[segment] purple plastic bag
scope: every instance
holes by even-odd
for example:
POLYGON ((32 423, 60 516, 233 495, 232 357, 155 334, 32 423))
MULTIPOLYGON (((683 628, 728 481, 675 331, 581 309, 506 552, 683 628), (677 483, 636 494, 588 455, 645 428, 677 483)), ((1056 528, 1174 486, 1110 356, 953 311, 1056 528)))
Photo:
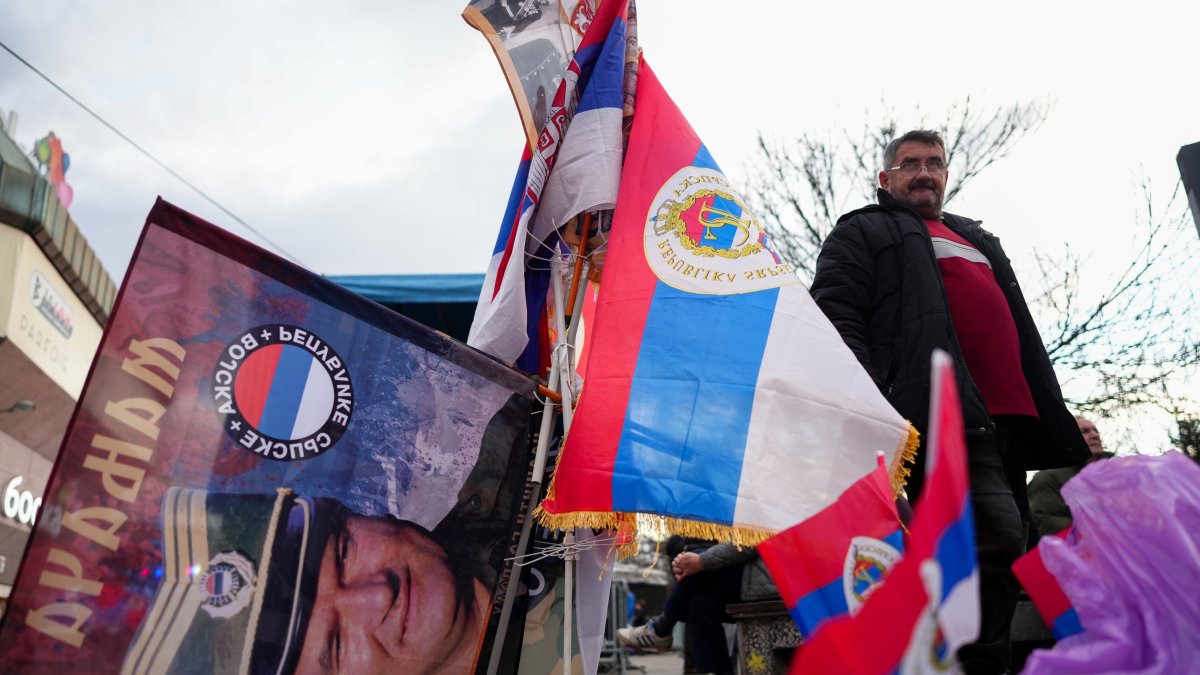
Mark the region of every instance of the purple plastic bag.
POLYGON ((1079 536, 1070 539, 1042 538, 1040 545, 1047 569, 1053 573, 1077 610, 1084 632, 1060 640, 1053 649, 1035 651, 1028 659, 1024 673, 1186 673, 1200 670, 1200 466, 1180 453, 1172 452, 1159 456, 1120 457, 1092 463, 1063 487, 1063 495, 1072 512, 1079 536))

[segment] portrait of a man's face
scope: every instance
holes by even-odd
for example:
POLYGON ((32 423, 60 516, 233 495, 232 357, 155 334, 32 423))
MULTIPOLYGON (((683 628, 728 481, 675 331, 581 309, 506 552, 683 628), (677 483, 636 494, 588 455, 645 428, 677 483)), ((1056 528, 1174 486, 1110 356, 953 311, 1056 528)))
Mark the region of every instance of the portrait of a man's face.
POLYGON ((309 498, 281 488, 276 495, 228 494, 173 488, 164 499, 164 574, 146 619, 125 658, 123 672, 131 674, 177 672, 238 672, 286 674, 368 673, 471 673, 487 630, 494 586, 496 555, 507 533, 471 524, 475 500, 449 514, 433 531, 394 517, 357 515, 333 498, 309 498))
POLYGON ((491 418, 479 435, 478 451, 468 453, 475 460, 448 509, 432 529, 392 515, 364 515, 336 498, 308 496, 291 487, 279 487, 274 495, 171 488, 164 497, 162 512, 163 575, 138 634, 124 658, 123 672, 135 675, 184 672, 297 674, 372 673, 450 674, 472 672, 486 640, 492 604, 524 486, 526 464, 511 457, 525 458, 524 404, 515 397, 491 418))
POLYGON ((479 578, 458 579, 443 548, 425 531, 414 525, 388 517, 366 517, 345 513, 335 525, 325 545, 313 604, 295 672, 299 675, 334 673, 414 673, 465 672, 471 667, 479 640, 486 625, 490 595, 479 578))

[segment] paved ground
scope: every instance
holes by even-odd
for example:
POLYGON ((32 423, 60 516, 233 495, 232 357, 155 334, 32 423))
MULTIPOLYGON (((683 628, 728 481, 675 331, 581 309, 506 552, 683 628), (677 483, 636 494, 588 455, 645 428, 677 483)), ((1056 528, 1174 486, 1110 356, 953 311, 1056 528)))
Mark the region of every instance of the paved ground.
POLYGON ((672 651, 667 653, 657 654, 651 654, 639 653, 629 656, 627 673, 635 674, 643 672, 647 675, 683 675, 683 662, 682 651, 672 651))

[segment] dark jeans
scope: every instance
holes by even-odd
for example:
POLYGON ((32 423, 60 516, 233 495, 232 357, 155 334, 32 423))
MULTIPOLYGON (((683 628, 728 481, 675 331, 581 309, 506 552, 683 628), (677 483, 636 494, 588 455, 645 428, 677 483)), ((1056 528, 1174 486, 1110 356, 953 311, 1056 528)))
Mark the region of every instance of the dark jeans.
POLYGON ((1022 451, 1030 420, 1022 417, 995 416, 997 450, 969 447, 969 475, 980 578, 981 610, 980 636, 976 642, 963 646, 957 653, 965 673, 1006 673, 1012 657, 1010 627, 1021 587, 1011 571, 1011 565, 1024 553, 1029 523, 1029 509, 1022 451))
POLYGON ((733 667, 722 624, 734 622, 725 609, 726 605, 740 601, 743 566, 736 566, 697 573, 685 578, 677 584, 664 605, 663 614, 677 621, 685 622, 692 632, 694 664, 698 672, 719 673, 732 671, 733 667))

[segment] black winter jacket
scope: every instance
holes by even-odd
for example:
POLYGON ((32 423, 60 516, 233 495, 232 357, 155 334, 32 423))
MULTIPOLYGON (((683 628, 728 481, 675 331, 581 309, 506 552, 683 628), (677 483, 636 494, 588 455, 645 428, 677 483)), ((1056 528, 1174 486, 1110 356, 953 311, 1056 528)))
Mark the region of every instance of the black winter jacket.
MULTIPOLYGON (((925 435, 929 412, 931 354, 934 347, 947 351, 954 359, 971 462, 987 462, 1000 456, 995 451, 995 428, 981 395, 967 371, 953 326, 940 271, 924 219, 880 189, 877 203, 843 215, 822 246, 810 293, 892 405, 925 435)), ((1034 437, 1028 439, 1022 460, 1027 470, 1079 465, 1090 453, 1063 401, 1060 387, 1008 259, 995 236, 980 227, 980 222, 945 213, 942 221, 987 257, 1012 313, 1019 338, 1023 373, 1029 386, 1039 417, 1034 437)), ((914 497, 923 481, 923 459, 918 458, 909 486, 914 497)))

